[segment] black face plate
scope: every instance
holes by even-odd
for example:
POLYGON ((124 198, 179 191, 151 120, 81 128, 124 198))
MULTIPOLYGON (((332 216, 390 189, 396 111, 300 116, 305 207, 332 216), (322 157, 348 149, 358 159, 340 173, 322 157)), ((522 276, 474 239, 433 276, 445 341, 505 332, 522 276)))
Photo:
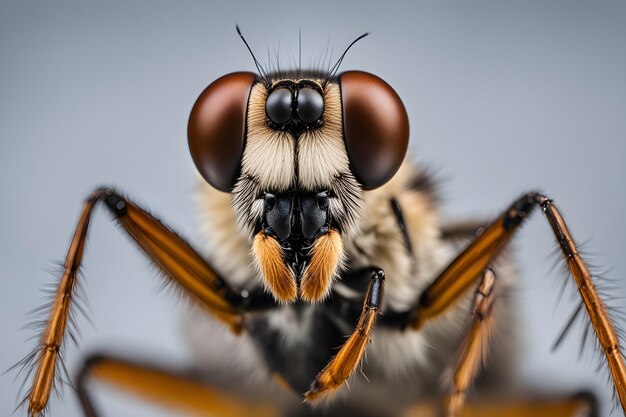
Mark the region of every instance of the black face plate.
POLYGON ((327 233, 330 227, 328 209, 328 201, 329 195, 327 191, 309 193, 294 192, 274 194, 269 192, 264 192, 264 214, 261 227, 267 235, 274 236, 280 243, 285 253, 285 261, 293 270, 298 281, 310 257, 310 250, 315 239, 322 234, 327 233))

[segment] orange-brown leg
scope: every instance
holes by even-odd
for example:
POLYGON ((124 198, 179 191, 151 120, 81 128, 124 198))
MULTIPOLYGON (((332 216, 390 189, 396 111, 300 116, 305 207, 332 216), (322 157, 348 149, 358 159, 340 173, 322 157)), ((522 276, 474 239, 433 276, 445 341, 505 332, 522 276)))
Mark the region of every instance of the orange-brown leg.
POLYGON ((423 293, 409 321, 413 329, 419 329, 423 324, 447 311, 474 283, 479 276, 510 241, 523 221, 530 213, 535 206, 540 206, 546 216, 577 287, 599 341, 607 360, 617 395, 624 411, 626 408, 626 368, 619 344, 617 333, 608 315, 606 308, 594 286, 591 275, 576 246, 561 215, 551 200, 539 193, 530 193, 521 197, 483 231, 439 276, 423 293))
POLYGON ((269 403, 241 399, 182 373, 177 373, 127 360, 102 355, 98 355, 89 359, 79 375, 77 383, 77 392, 86 417, 97 417, 96 407, 90 397, 87 387, 90 380, 97 381, 156 405, 171 409, 177 414, 181 413, 196 416, 241 417, 255 416, 264 417, 278 417, 278 410, 269 403))
POLYGON ((464 410, 460 413, 459 417, 598 417, 597 405, 594 397, 585 394, 572 397, 533 399, 512 401, 507 403, 479 403, 467 404, 464 410))
MULTIPOLYGON (((557 397, 530 397, 526 399, 502 398, 496 400, 482 399, 478 401, 474 400, 468 401, 458 415, 460 417, 598 417, 598 406, 594 395, 583 393, 578 395, 557 397)), ((430 402, 412 406, 402 413, 400 417, 441 417, 445 415, 445 410, 441 403, 430 402)))
POLYGON ((362 311, 356 329, 329 364, 317 375, 305 397, 306 402, 315 402, 330 394, 346 382, 349 377, 353 374, 362 359, 370 337, 383 296, 385 276, 383 270, 377 269, 372 272, 368 289, 362 311))
POLYGON ((503 417, 532 416, 571 417, 594 416, 598 413, 595 398, 588 395, 582 395, 571 397, 556 398, 530 399, 525 401, 515 400, 508 402, 493 403, 476 401, 467 403, 467 393, 485 363, 491 347, 491 334, 493 326, 492 310, 495 301, 494 292, 496 277, 492 269, 487 269, 476 291, 471 316, 452 378, 453 392, 444 405, 446 417, 503 416, 503 417))
POLYGON ((495 275, 491 269, 487 269, 477 290, 475 295, 472 313, 466 335, 460 350, 459 358, 453 376, 453 392, 448 403, 447 417, 457 417, 461 415, 466 398, 466 394, 477 375, 483 367, 490 348, 490 339, 492 328, 492 318, 491 313, 494 300, 493 291, 496 281, 495 275))
POLYGON ((242 330, 244 301, 240 295, 232 291, 221 277, 185 241, 148 213, 110 189, 99 189, 89 196, 84 204, 64 265, 64 269, 52 304, 48 320, 35 351, 19 364, 36 373, 27 398, 29 416, 41 415, 45 408, 56 380, 59 378, 60 354, 73 306, 73 301, 91 215, 96 204, 101 200, 114 215, 121 226, 128 233, 174 285, 214 316, 231 328, 233 332, 238 333, 242 330))

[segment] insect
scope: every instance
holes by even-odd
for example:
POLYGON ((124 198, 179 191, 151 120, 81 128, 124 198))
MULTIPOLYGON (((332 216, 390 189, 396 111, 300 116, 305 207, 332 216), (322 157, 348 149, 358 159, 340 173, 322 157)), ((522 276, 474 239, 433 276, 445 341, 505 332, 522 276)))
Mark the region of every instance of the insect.
MULTIPOLYGON (((189 121, 189 144, 194 162, 207 184, 202 191, 205 224, 209 232, 208 262, 174 233, 130 200, 111 189, 99 189, 85 202, 41 344, 31 357, 34 380, 28 399, 30 414, 42 413, 59 370, 59 354, 65 335, 92 207, 103 201, 125 230, 163 271, 171 283, 205 310, 202 320, 233 334, 210 343, 240 358, 240 367, 254 373, 258 383, 242 387, 230 380, 229 369, 218 369, 201 387, 199 381, 113 357, 98 357, 90 361, 76 385, 87 415, 97 415, 83 380, 94 378, 200 412, 230 415, 255 414, 307 414, 311 405, 326 403, 337 412, 370 415, 396 415, 438 395, 441 372, 450 367, 453 375, 448 404, 440 407, 451 415, 467 412, 481 413, 480 403, 464 402, 487 349, 494 358, 503 347, 489 342, 489 334, 500 329, 507 310, 500 300, 505 298, 512 277, 496 260, 534 206, 540 207, 547 217, 576 280, 612 371, 617 391, 624 404, 624 369, 615 332, 558 211, 550 200, 536 192, 523 195, 490 224, 450 227, 440 224, 428 176, 404 161, 408 140, 408 118, 398 94, 380 78, 364 72, 338 72, 341 59, 327 73, 267 73, 259 66, 259 74, 233 73, 213 82, 198 99, 189 121), (405 382, 394 375, 402 371, 420 375, 405 382), (473 242, 463 251, 454 250, 466 239, 473 242), (358 376, 360 364, 371 383, 358 376), (343 387, 354 374, 351 391, 343 387), (393 393, 394 403, 374 399, 387 398, 393 393)), ((547 400, 533 405, 542 410, 558 407, 563 415, 591 406, 585 398, 573 397, 556 404, 547 400)), ((513 402, 499 411, 502 416, 516 407, 513 402)))

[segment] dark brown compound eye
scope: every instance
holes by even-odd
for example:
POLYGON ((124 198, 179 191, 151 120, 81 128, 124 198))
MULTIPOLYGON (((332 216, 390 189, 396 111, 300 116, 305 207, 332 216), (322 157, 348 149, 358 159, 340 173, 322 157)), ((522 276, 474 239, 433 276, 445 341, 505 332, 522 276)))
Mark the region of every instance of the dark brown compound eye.
POLYGON ((386 183, 396 172, 402 163, 408 147, 409 131, 408 117, 402 101, 397 94, 385 81, 374 75, 359 71, 349 71, 340 74, 339 81, 341 90, 344 133, 346 148, 352 171, 365 190, 372 190, 386 183))
POLYGON ((213 82, 202 93, 197 100, 192 109, 188 125, 188 140, 192 158, 199 172, 208 183, 219 190, 227 192, 231 190, 239 174, 245 139, 247 106, 251 89, 256 79, 256 75, 248 72, 239 72, 226 75, 213 82))

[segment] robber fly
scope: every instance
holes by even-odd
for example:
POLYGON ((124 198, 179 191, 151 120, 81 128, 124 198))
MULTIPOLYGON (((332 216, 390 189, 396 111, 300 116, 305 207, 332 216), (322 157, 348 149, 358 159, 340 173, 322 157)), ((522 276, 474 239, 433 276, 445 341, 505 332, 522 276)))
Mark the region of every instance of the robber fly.
POLYGON ((108 355, 90 357, 75 382, 86 416, 98 416, 85 382, 93 378, 152 401, 195 414, 226 416, 312 415, 322 404, 330 414, 370 416, 411 415, 579 415, 595 413, 593 398, 573 395, 561 398, 495 398, 486 392, 506 391, 506 364, 512 336, 492 341, 491 334, 515 331, 506 325, 513 312, 506 300, 515 278, 503 253, 514 235, 535 207, 540 209, 551 227, 604 354, 621 407, 626 407, 626 370, 614 326, 557 208, 547 196, 533 192, 522 195, 496 218, 485 224, 446 224, 440 220, 435 187, 429 175, 405 159, 409 137, 408 117, 399 95, 381 78, 363 71, 339 72, 340 63, 353 42, 328 71, 265 71, 237 29, 254 60, 259 73, 234 72, 211 83, 198 98, 189 117, 188 134, 190 153, 202 179, 200 208, 208 243, 200 255, 182 238, 127 197, 110 188, 97 189, 85 201, 38 346, 21 364, 35 376, 25 400, 30 416, 42 416, 62 368, 61 353, 70 325, 78 277, 92 209, 102 201, 120 225, 165 275, 166 281, 199 306, 187 320, 186 332, 205 372, 191 375, 108 355))

